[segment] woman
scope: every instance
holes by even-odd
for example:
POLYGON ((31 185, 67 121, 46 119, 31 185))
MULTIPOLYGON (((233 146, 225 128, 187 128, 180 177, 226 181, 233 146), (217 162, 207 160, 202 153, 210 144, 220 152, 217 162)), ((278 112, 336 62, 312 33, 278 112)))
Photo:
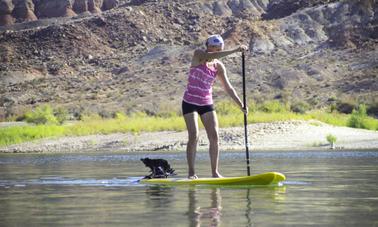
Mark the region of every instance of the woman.
POLYGON ((196 50, 193 55, 187 87, 183 98, 182 109, 188 132, 187 154, 188 170, 188 178, 193 179, 198 178, 195 173, 195 158, 199 136, 198 121, 198 113, 205 128, 210 145, 209 150, 211 164, 212 176, 217 178, 222 177, 219 172, 218 168, 219 156, 219 149, 218 122, 216 113, 214 109, 212 95, 212 87, 216 78, 220 80, 225 90, 228 94, 236 103, 245 114, 248 110, 244 106, 234 89, 227 78, 226 69, 222 62, 218 59, 237 52, 247 51, 246 45, 230 50, 224 50, 224 41, 220 35, 211 35, 206 42, 206 50, 196 50))

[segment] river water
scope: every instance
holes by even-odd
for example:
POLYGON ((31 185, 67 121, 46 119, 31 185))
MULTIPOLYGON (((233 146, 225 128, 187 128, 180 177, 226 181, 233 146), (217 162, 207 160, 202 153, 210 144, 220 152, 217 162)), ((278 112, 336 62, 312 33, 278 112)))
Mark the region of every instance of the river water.
MULTIPOLYGON (((251 152, 253 174, 271 171, 276 171, 285 174, 287 179, 281 187, 252 187, 230 188, 198 186, 177 186, 171 187, 144 185, 137 181, 149 172, 139 160, 145 157, 167 159, 180 177, 186 177, 186 161, 184 152, 170 153, 155 153, 53 154, 0 154, 0 226, 179 226, 378 226, 378 151, 300 151, 290 152, 286 151, 274 152, 251 152)), ((222 152, 220 161, 221 173, 225 176, 237 176, 246 175, 245 152, 222 152)), ((196 162, 197 174, 201 177, 208 177, 210 173, 208 153, 198 153, 196 162)))

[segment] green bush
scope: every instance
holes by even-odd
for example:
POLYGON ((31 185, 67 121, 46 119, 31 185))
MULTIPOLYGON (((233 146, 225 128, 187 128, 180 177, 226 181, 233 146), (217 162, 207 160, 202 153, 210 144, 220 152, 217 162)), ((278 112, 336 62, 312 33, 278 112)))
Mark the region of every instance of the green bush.
POLYGON ((163 102, 158 105, 158 107, 156 113, 152 114, 151 116, 161 117, 164 118, 168 118, 180 116, 181 112, 181 105, 179 105, 172 103, 167 102, 163 102))
POLYGON ((338 112, 348 114, 352 113, 353 110, 357 108, 357 104, 353 101, 352 100, 349 100, 345 101, 338 101, 336 104, 336 108, 338 112))
POLYGON ((155 115, 158 117, 165 118, 169 118, 178 116, 176 112, 172 111, 170 112, 160 112, 155 115))
MULTIPOLYGON (((219 101, 221 102, 217 102, 215 106, 216 107, 216 111, 218 115, 237 115, 242 114, 242 112, 237 104, 236 104, 232 101, 219 101)), ((248 101, 247 106, 250 114, 256 111, 256 104, 253 100, 249 102, 248 101)))
POLYGON ((353 110, 353 111, 348 120, 347 125, 347 126, 355 128, 360 128, 372 130, 378 130, 378 120, 372 117, 369 117, 367 114, 366 106, 364 104, 360 104, 362 105, 359 105, 358 109, 353 110))
POLYGON ((257 111, 257 106, 255 101, 253 99, 251 102, 250 100, 247 104, 248 109, 249 113, 252 113, 257 111))
POLYGON ((237 114, 241 113, 241 111, 239 107, 235 104, 234 104, 229 101, 221 101, 218 103, 216 103, 216 110, 217 114, 222 115, 226 115, 237 114))
POLYGON ((53 109, 48 105, 42 105, 44 106, 40 106, 33 110, 26 113, 25 116, 25 121, 29 123, 40 124, 57 124, 58 122, 57 118, 55 117, 53 109))
POLYGON ((99 114, 95 113, 90 113, 88 114, 84 114, 80 115, 80 121, 87 122, 98 121, 103 119, 99 114))
POLYGON ((336 136, 332 135, 333 134, 328 134, 326 137, 327 141, 331 144, 334 144, 337 140, 336 136))
POLYGON ((367 109, 367 114, 374 117, 374 116, 377 117, 378 117, 378 102, 374 102, 376 103, 373 103, 370 105, 369 106, 367 109))
POLYGON ((364 122, 367 117, 366 107, 364 104, 360 104, 358 108, 353 110, 351 115, 349 119, 347 124, 349 127, 358 128, 365 128, 364 122))
POLYGON ((114 115, 115 114, 110 111, 102 109, 103 110, 98 111, 98 114, 100 117, 106 119, 104 118, 108 118, 108 119, 113 117, 114 115))
POLYGON ((114 116, 114 118, 121 121, 125 121, 127 117, 124 113, 120 112, 116 112, 114 116))
POLYGON ((54 115, 59 124, 63 124, 64 122, 65 121, 69 119, 69 114, 67 110, 61 107, 58 107, 58 108, 54 110, 54 115))
POLYGON ((310 107, 307 103, 303 102, 297 102, 293 104, 290 107, 291 111, 295 113, 305 114, 310 108, 310 107))
POLYGON ((330 105, 329 108, 329 112, 332 113, 337 111, 337 108, 336 103, 335 105, 334 103, 330 105))
POLYGON ((274 101, 267 101, 262 104, 259 108, 259 110, 260 110, 267 113, 278 113, 287 112, 288 110, 287 106, 277 100, 272 100, 274 101))

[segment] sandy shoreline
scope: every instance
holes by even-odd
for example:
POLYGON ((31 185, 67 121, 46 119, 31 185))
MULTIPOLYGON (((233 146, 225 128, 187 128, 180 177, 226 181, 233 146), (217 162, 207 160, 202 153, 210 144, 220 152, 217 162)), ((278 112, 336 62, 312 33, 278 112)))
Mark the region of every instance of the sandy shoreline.
MULTIPOLYGON (((336 149, 378 149, 378 131, 333 126, 317 121, 284 121, 286 122, 263 123, 252 124, 248 126, 249 132, 250 150, 323 150, 330 149, 330 146, 326 139, 327 134, 334 134, 337 138, 336 149)), ((54 153, 87 152, 130 152, 147 151, 151 152, 156 151, 184 151, 186 147, 187 131, 179 132, 165 131, 163 132, 149 132, 137 134, 125 133, 121 133, 106 135, 94 135, 75 137, 51 138, 18 144, 0 148, 0 153, 54 153)), ((219 130, 221 150, 244 150, 244 127, 234 127, 232 128, 222 128, 219 130)), ((208 149, 208 143, 205 131, 201 129, 198 147, 199 151, 208 149)))

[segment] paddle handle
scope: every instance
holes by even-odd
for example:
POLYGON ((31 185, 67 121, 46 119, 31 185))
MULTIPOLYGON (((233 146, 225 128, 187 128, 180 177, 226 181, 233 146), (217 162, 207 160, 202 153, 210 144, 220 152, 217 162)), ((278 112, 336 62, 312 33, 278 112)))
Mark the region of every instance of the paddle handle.
MULTIPOLYGON (((247 113, 244 113, 244 127, 245 139, 246 155, 247 171, 247 175, 250 176, 250 164, 249 151, 248 134, 248 130, 247 126, 248 122, 247 117, 247 113)), ((245 71, 245 54, 246 53, 242 52, 242 71, 243 97, 243 106, 246 110, 247 107, 246 96, 246 90, 245 71)))

